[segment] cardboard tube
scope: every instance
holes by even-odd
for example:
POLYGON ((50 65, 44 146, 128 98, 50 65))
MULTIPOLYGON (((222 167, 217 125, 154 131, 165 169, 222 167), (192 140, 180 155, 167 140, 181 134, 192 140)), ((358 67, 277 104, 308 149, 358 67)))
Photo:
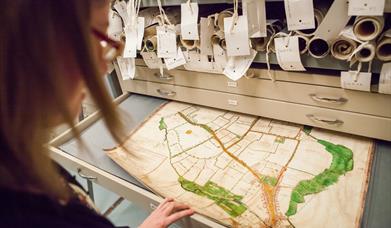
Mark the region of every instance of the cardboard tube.
POLYGON ((308 47, 308 51, 311 56, 315 58, 323 58, 327 56, 330 51, 330 47, 328 42, 324 39, 317 37, 313 37, 309 42, 308 47))
POLYGON ((155 35, 153 36, 152 36, 146 39, 145 42, 145 48, 149 51, 153 51, 157 50, 157 36, 155 35))
POLYGON ((225 51, 226 49, 226 42, 225 38, 224 38, 220 40, 219 44, 225 51))
POLYGON ((296 31, 297 34, 304 36, 312 36, 318 27, 321 23, 323 19, 325 14, 324 14, 323 10, 318 9, 314 8, 315 27, 316 28, 310 29, 305 29, 296 31))
POLYGON ((199 47, 198 40, 186 40, 180 39, 180 41, 181 45, 187 49, 187 50, 191 50, 197 48, 198 45, 199 47))
POLYGON ((373 60, 375 56, 376 49, 375 44, 374 42, 369 42, 371 43, 366 44, 360 51, 355 54, 356 59, 361 62, 369 62, 373 60))
POLYGON ((303 54, 307 52, 308 50, 308 44, 310 39, 306 36, 302 35, 296 35, 298 36, 299 46, 300 54, 303 54))
POLYGON ((217 25, 219 29, 219 30, 224 31, 224 18, 231 17, 233 16, 233 9, 227 9, 223 11, 218 14, 217 21, 217 25))
POLYGON ((384 18, 381 16, 360 16, 358 17, 357 17, 353 25, 353 32, 356 37, 360 40, 365 41, 369 41, 375 39, 382 31, 384 27, 384 18))
MULTIPOLYGON (((222 47, 221 45, 222 41, 224 38, 224 32, 221 30, 216 32, 212 35, 211 40, 212 44, 217 44, 221 46, 222 47)), ((225 41, 224 42, 225 44, 225 41)))
POLYGON ((343 36, 341 36, 335 40, 331 45, 331 53, 334 58, 341 60, 348 60, 349 58, 357 47, 357 42, 353 40, 343 36))
POLYGON ((266 51, 266 46, 270 38, 271 37, 261 37, 257 38, 250 38, 252 47, 254 50, 264 52, 262 51, 266 51))
POLYGON ((384 61, 391 61, 391 29, 390 29, 385 32, 382 35, 379 39, 377 44, 376 51, 376 55, 379 60, 384 61))
POLYGON ((159 24, 156 24, 152 25, 148 27, 147 26, 144 30, 144 41, 148 38, 153 36, 156 35, 156 28, 158 25, 159 24))

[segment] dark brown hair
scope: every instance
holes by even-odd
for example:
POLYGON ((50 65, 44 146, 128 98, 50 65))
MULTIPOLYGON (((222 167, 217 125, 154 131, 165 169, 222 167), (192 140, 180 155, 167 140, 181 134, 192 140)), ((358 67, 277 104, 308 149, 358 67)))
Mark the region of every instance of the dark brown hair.
POLYGON ((59 47, 70 47, 83 77, 83 81, 100 110, 107 126, 115 139, 120 140, 121 124, 103 82, 103 78, 98 72, 91 42, 90 12, 92 0, 1 0, 0 6, 0 69, 0 186, 18 189, 33 188, 46 193, 51 197, 59 199, 67 198, 68 195, 48 154, 48 149, 43 145, 48 141, 49 127, 48 117, 54 112, 60 112, 66 122, 73 128, 73 117, 67 107, 64 84, 71 79, 61 74, 60 69, 62 58, 59 47))

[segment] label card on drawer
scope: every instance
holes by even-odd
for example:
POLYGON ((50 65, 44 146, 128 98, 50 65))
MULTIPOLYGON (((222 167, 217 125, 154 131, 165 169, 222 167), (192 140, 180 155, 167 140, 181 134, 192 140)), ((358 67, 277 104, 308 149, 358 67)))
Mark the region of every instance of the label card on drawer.
POLYGON ((224 70, 223 73, 225 75, 232 80, 235 81, 239 79, 243 76, 244 76, 247 71, 251 65, 257 53, 256 51, 251 49, 251 54, 247 56, 236 56, 230 57, 224 70))
POLYGON ((123 55, 124 58, 135 58, 137 55, 137 45, 138 37, 137 32, 138 32, 136 27, 132 26, 125 26, 124 30, 125 30, 126 41, 125 44, 123 55))
POLYGON ((153 69, 160 69, 161 65, 163 64, 161 59, 157 57, 156 53, 154 52, 142 52, 140 53, 144 61, 148 68, 153 69))
POLYGON ((313 5, 313 0, 284 0, 285 11, 287 20, 287 24, 288 28, 289 31, 307 29, 311 29, 315 28, 315 23, 313 5))
POLYGON ((248 31, 248 25, 246 16, 239 16, 235 23, 234 17, 230 17, 224 18, 224 31, 228 56, 245 56, 250 55, 250 51, 248 31), (232 23, 234 24, 232 28, 232 23))
POLYGON ((351 71, 345 72, 347 71, 341 71, 341 87, 345 89, 349 89, 356 90, 366 91, 370 92, 372 74, 367 72, 361 72, 357 74, 357 72, 355 71, 351 71))
POLYGON ((353 16, 358 16, 363 15, 368 16, 375 15, 379 16, 383 15, 385 4, 385 0, 349 0, 348 15, 353 16))
POLYGON ((117 61, 121 75, 123 80, 134 79, 135 75, 135 59, 133 58, 127 58, 117 57, 117 61))
POLYGON ((157 56, 160 58, 171 58, 176 56, 177 55, 176 34, 175 26, 171 25, 164 25, 162 26, 158 26, 156 27, 157 33, 157 41, 158 45, 157 50, 157 56))
POLYGON ((274 39, 277 59, 279 64, 282 69, 289 71, 305 71, 305 69, 302 64, 300 57, 300 53, 299 46, 298 36, 292 36, 290 37, 286 37, 276 38, 274 39))
POLYGON ((178 47, 178 49, 177 56, 173 58, 164 58, 165 64, 168 70, 170 70, 180 66, 186 64, 186 61, 183 53, 180 47, 178 47))
POLYGON ((188 2, 190 3, 185 3, 181 4, 181 36, 183 40, 199 40, 198 29, 198 22, 197 24, 198 18, 198 12, 199 10, 198 3, 192 3, 188 2))
POLYGON ((213 18, 207 18, 201 17, 200 20, 200 50, 201 54, 206 55, 213 55, 212 45, 211 38, 214 32, 214 23, 212 19, 213 18))
POLYGON ((387 63, 383 63, 379 81, 379 93, 390 94, 391 94, 391 62, 387 63))

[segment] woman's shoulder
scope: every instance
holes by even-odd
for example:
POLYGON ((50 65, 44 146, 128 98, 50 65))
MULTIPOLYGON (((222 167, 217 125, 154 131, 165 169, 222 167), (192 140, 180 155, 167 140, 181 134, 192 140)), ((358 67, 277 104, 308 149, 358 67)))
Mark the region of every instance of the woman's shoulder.
POLYGON ((103 227, 113 227, 113 225, 106 219, 92 210, 76 201, 70 201, 67 205, 62 205, 59 203, 42 194, 31 193, 26 191, 20 191, 4 188, 0 188, 0 202, 2 202, 2 207, 0 207, 0 227, 103 227))

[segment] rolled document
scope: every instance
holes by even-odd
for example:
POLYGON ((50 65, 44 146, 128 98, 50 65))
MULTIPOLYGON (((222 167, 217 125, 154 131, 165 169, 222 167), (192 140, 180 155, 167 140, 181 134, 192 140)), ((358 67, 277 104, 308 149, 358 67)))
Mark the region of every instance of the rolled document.
POLYGON ((315 58, 323 58, 327 56, 330 51, 330 47, 328 41, 324 39, 317 37, 313 37, 309 42, 308 47, 308 51, 311 56, 315 58))
POLYGON ((299 44, 299 48, 300 54, 303 54, 307 52, 308 51, 308 47, 309 41, 310 40, 307 36, 301 35, 297 35, 298 37, 299 44))
POLYGON ((186 40, 180 39, 180 41, 181 45, 187 49, 187 50, 191 50, 197 48, 199 45, 199 41, 197 40, 186 40))
POLYGON ((376 55, 379 60, 384 61, 391 61, 391 29, 389 29, 385 32, 384 32, 378 40, 378 41, 376 49, 376 55))
POLYGON ((353 32, 356 37, 360 40, 365 41, 369 41, 375 39, 382 31, 384 27, 384 18, 381 16, 358 16, 355 20, 354 24, 353 25, 353 32))
POLYGON ((376 50, 375 44, 374 42, 370 42, 366 44, 365 44, 360 51, 358 51, 355 55, 356 59, 361 62, 369 62, 373 60, 375 56, 375 48, 376 50))
POLYGON ((217 21, 217 27, 220 29, 218 30, 224 31, 224 18, 231 17, 233 16, 233 9, 227 9, 223 11, 218 14, 217 21))
POLYGON ((157 18, 158 15, 160 15, 160 12, 158 8, 156 7, 150 7, 152 8, 147 8, 140 10, 139 14, 137 15, 140 17, 144 17, 145 22, 144 25, 146 27, 148 27, 154 24, 156 24, 160 21, 157 18))
POLYGON ((251 38, 250 37, 251 43, 251 45, 254 50, 262 52, 266 51, 266 47, 268 42, 273 34, 273 30, 269 28, 267 30, 267 37, 251 38))
POLYGON ((212 40, 212 44, 216 44, 220 45, 221 40, 224 39, 224 32, 221 30, 216 32, 212 35, 211 40, 212 40))
POLYGON ((145 42, 145 48, 149 51, 156 51, 157 49, 157 36, 155 35, 150 37, 146 39, 145 38, 144 44, 145 42))
POLYGON ((349 58, 357 47, 357 42, 349 38, 347 38, 342 36, 338 38, 331 44, 331 53, 334 58, 341 60, 348 60, 349 58))
POLYGON ((325 14, 324 13, 322 10, 314 8, 315 26, 316 27, 312 29, 308 29, 300 30, 296 31, 297 34, 304 36, 312 36, 318 27, 321 23, 323 19, 325 14))

